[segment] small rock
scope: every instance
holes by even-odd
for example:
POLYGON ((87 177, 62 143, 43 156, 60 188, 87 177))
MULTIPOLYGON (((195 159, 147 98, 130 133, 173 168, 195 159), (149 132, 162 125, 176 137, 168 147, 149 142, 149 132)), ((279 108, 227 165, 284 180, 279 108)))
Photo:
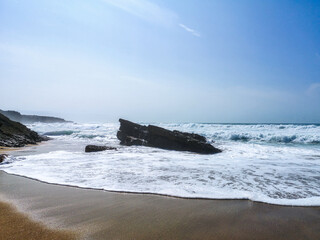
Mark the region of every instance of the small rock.
POLYGON ((95 152, 109 150, 117 150, 117 149, 113 147, 103 146, 91 145, 87 145, 85 148, 85 152, 95 152))
POLYGON ((6 158, 9 156, 6 154, 0 154, 0 163, 2 163, 5 159, 6 158))

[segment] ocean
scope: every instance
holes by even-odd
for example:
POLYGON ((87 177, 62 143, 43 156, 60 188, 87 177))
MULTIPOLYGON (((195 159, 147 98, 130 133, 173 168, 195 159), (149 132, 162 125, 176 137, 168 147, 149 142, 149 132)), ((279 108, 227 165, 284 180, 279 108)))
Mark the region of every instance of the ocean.
POLYGON ((41 134, 49 135, 52 140, 10 156, 4 163, 0 165, 0 170, 10 173, 29 177, 51 183, 106 190, 157 194, 191 198, 230 199, 247 199, 272 204, 302 206, 320 206, 320 125, 316 124, 221 124, 199 123, 152 123, 172 130, 198 133, 206 137, 209 142, 223 150, 222 154, 206 155, 184 152, 172 151, 140 146, 120 146, 116 134, 119 127, 118 123, 93 124, 63 123, 48 124, 38 123, 26 125, 41 134), (97 144, 117 147, 117 150, 92 153, 84 153, 84 147, 89 144, 97 144))

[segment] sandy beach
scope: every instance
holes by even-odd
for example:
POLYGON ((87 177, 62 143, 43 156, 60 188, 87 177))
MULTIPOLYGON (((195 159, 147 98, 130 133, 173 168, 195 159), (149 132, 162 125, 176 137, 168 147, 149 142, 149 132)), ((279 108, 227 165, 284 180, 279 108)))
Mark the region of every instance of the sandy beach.
POLYGON ((38 222, 33 221, 26 215, 16 211, 14 207, 8 203, 0 202, 0 213, 1 211, 0 222, 1 227, 0 234, 0 239, 31 239, 44 240, 48 239, 55 240, 67 240, 76 239, 76 233, 71 231, 63 231, 49 228, 43 224, 38 222))
MULTIPOLYGON (((272 205, 243 200, 207 200, 183 199, 145 194, 134 194, 118 193, 49 184, 26 178, 9 174, 0 170, 0 196, 2 201, 9 202, 20 212, 29 216, 32 221, 41 222, 50 228, 77 233, 80 239, 300 239, 320 239, 320 207, 288 207, 272 205)), ((10 236, 4 235, 2 227, 0 235, 15 239, 10 236)))
POLYGON ((0 165, 0 240, 237 240, 320 240, 320 1, 212 1, 132 0, 20 1, 0 0, 0 165))

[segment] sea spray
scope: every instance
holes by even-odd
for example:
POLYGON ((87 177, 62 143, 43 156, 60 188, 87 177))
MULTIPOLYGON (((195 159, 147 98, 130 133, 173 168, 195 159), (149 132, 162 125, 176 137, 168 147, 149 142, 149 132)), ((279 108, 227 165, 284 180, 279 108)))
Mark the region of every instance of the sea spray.
POLYGON ((28 155, 18 156, 9 160, 6 164, 0 165, 0 169, 8 172, 26 176, 48 182, 62 184, 117 191, 144 192, 177 196, 182 197, 222 199, 249 199, 268 203, 285 205, 320 206, 320 129, 320 125, 268 124, 200 124, 193 123, 181 124, 176 123, 170 124, 159 123, 158 125, 172 130, 177 130, 202 134, 224 151, 218 155, 207 156, 185 152, 169 151, 154 148, 133 146, 129 147, 120 146, 116 134, 119 127, 118 123, 95 124, 82 124, 67 123, 63 124, 34 124, 29 127, 41 133, 56 131, 72 131, 72 134, 53 136, 53 140, 46 144, 37 146, 28 155), (100 144, 118 147, 118 151, 94 153, 92 154, 84 153, 84 144, 100 144), (48 145, 52 146, 46 151, 42 150, 48 145), (80 136, 96 136, 86 138, 80 136))

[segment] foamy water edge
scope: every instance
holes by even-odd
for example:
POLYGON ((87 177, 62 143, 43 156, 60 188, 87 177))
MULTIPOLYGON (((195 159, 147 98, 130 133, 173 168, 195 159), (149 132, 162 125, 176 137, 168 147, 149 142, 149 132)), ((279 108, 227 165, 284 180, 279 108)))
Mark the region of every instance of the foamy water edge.
POLYGON ((241 126, 227 125, 215 126, 203 124, 158 124, 168 128, 194 132, 202 134, 225 151, 221 154, 208 156, 183 152, 169 151, 143 147, 124 147, 118 146, 118 141, 115 137, 118 124, 82 124, 48 125, 39 124, 31 127, 39 132, 60 132, 61 135, 55 134, 53 142, 57 141, 57 150, 9 159, 0 168, 8 173, 24 176, 41 181, 56 184, 117 192, 126 192, 146 194, 154 194, 184 198, 207 199, 246 199, 254 201, 280 205, 297 206, 320 206, 320 152, 319 145, 308 141, 301 143, 301 139, 306 139, 309 134, 314 140, 320 137, 320 127, 316 125, 288 125, 266 126, 267 130, 263 129, 263 125, 241 126), (221 139, 217 137, 222 131, 225 136, 231 136, 238 127, 238 134, 258 136, 258 131, 263 132, 264 136, 277 136, 294 134, 297 136, 290 142, 259 141, 256 137, 251 140, 232 140, 228 138, 221 139), (88 143, 94 143, 105 144, 119 147, 118 151, 89 154, 84 153, 82 147, 88 143), (298 143, 294 143, 295 139, 300 139, 298 143), (78 137, 89 135, 94 137, 78 137))

